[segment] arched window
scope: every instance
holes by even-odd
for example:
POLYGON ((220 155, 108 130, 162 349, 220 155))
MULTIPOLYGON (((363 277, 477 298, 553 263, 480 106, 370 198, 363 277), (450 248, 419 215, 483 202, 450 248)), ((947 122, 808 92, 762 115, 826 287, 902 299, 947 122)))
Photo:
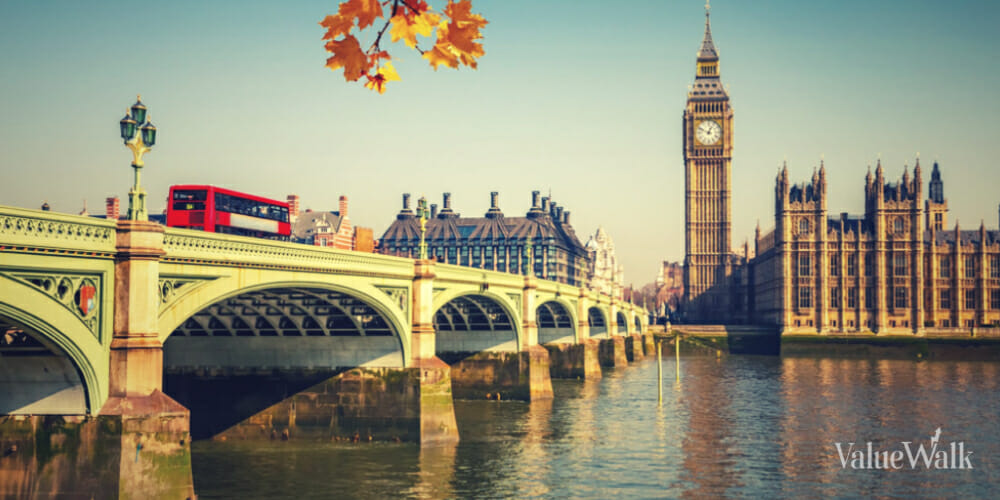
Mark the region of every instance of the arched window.
POLYGON ((809 232, 809 222, 807 219, 803 218, 799 220, 798 228, 798 232, 801 234, 805 234, 809 232))
POLYGON ((902 233, 904 230, 904 223, 903 218, 899 217, 894 220, 893 227, 893 231, 896 233, 902 233))

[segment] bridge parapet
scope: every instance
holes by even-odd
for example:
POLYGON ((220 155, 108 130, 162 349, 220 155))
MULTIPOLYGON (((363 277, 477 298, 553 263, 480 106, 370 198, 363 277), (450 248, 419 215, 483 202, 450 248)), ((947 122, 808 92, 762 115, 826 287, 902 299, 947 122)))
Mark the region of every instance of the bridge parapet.
POLYGON ((54 213, 46 211, 0 206, 0 247, 59 250, 94 255, 107 254, 112 256, 116 249, 116 222, 88 217, 54 213))
POLYGON ((162 261, 169 263, 223 264, 229 266, 254 267, 292 271, 331 272, 375 277, 412 278, 414 274, 413 260, 404 258, 276 241, 174 228, 167 228, 164 238, 164 248, 167 254, 162 261))

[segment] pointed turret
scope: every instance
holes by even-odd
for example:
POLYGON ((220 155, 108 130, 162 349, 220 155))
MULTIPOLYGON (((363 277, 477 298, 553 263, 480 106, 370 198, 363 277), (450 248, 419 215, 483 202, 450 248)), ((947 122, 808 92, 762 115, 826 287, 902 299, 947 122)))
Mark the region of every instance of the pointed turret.
POLYGON ((943 183, 941 179, 941 175, 939 170, 939 166, 936 161, 933 165, 931 176, 931 180, 929 184, 929 200, 935 203, 944 203, 943 188, 943 183))

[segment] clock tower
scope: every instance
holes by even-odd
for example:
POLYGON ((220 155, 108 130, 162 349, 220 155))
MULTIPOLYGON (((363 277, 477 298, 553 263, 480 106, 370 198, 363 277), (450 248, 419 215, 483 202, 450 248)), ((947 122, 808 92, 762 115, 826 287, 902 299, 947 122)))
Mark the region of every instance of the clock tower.
POLYGON ((712 39, 709 15, 710 6, 706 2, 706 21, 704 38, 697 56, 695 82, 690 88, 683 118, 683 152, 685 168, 685 216, 684 313, 688 322, 727 322, 731 316, 729 281, 732 273, 731 254, 731 164, 733 141, 733 113, 727 92, 720 80, 718 52, 712 39))

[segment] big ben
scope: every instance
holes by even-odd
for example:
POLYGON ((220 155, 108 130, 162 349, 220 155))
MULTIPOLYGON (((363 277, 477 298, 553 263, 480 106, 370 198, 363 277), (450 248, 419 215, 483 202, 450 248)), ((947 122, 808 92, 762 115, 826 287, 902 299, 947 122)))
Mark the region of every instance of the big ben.
POLYGON ((706 2, 705 34, 697 57, 695 82, 690 88, 683 118, 683 151, 685 167, 685 209, 684 314, 689 322, 726 322, 730 315, 729 281, 731 273, 731 165, 733 142, 733 113, 728 94, 720 79, 718 52, 713 41, 710 27, 709 6, 706 2))

